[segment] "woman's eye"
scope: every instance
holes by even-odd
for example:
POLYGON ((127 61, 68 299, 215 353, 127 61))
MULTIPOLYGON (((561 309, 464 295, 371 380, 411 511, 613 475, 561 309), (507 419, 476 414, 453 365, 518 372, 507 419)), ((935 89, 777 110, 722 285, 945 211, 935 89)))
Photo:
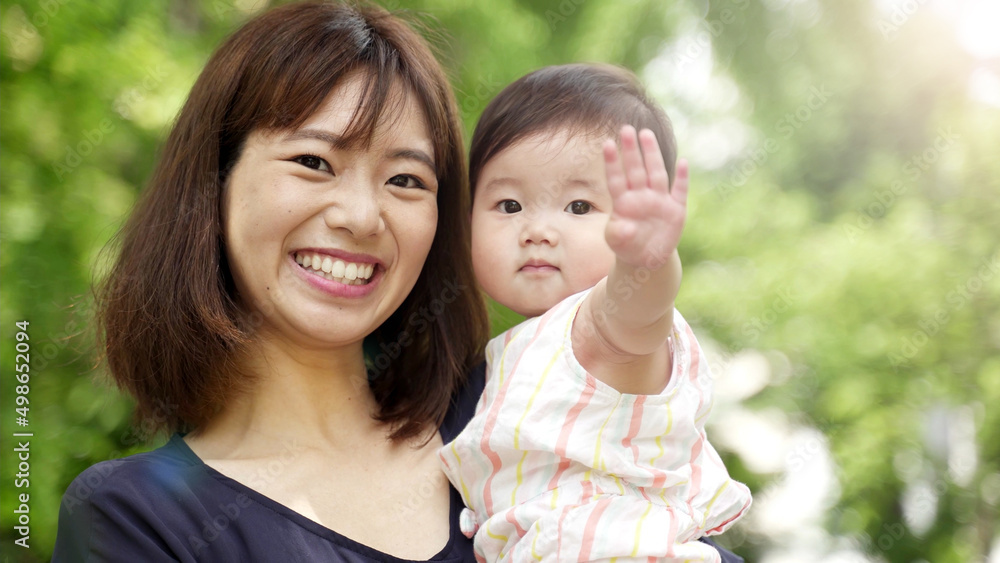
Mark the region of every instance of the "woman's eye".
POLYGON ((388 183, 395 186, 403 188, 407 188, 426 189, 425 185, 420 180, 413 176, 404 174, 394 176, 388 180, 388 183))
POLYGON ((497 204, 497 208, 501 213, 510 214, 517 213, 522 210, 521 205, 517 201, 513 200, 503 200, 497 204))
POLYGON ((590 203, 583 201, 572 201, 565 209, 565 211, 577 215, 583 215, 588 213, 593 209, 590 203))
POLYGON ((308 168, 320 171, 331 172, 331 169, 328 163, 323 159, 314 155, 301 155, 291 159, 294 161, 308 168))

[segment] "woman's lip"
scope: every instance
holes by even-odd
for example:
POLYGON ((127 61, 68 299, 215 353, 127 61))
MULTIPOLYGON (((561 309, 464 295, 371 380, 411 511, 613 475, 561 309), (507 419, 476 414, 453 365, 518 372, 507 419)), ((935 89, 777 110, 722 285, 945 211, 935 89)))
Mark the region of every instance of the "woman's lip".
POLYGON ((324 278, 316 273, 312 273, 307 269, 295 262, 294 253, 287 259, 298 276, 313 287, 325 293, 336 297, 353 298, 362 298, 372 293, 380 282, 384 274, 384 268, 376 267, 368 283, 361 285, 348 285, 324 278))

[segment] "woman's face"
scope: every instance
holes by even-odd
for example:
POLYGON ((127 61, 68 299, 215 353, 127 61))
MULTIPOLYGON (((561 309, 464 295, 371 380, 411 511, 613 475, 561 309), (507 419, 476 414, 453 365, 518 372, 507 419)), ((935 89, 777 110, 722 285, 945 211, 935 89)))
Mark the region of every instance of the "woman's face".
POLYGON ((369 146, 350 150, 336 147, 336 141, 348 126, 361 98, 361 80, 349 75, 333 90, 319 110, 298 130, 250 133, 226 186, 223 221, 228 258, 242 305, 260 316, 259 336, 322 349, 357 343, 383 323, 399 307, 418 279, 435 235, 437 219, 437 182, 433 147, 422 110, 412 95, 400 89, 406 99, 399 113, 387 110, 369 146))

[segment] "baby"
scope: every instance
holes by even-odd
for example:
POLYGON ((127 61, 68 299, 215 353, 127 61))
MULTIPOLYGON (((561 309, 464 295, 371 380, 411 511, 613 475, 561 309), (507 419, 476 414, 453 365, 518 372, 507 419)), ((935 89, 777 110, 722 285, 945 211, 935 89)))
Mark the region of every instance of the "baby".
POLYGON ((462 433, 440 451, 446 472, 468 507, 462 514, 462 531, 475 538, 476 558, 487 561, 586 561, 601 560, 720 561, 719 551, 697 539, 724 531, 749 508, 748 487, 731 479, 703 429, 711 405, 709 369, 691 329, 673 306, 682 274, 677 249, 685 221, 688 174, 685 162, 675 169, 675 144, 670 122, 660 108, 648 100, 634 75, 617 67, 579 64, 544 68, 509 85, 486 108, 473 137, 470 160, 473 259, 478 279, 490 297, 529 319, 492 340, 487 347, 487 383, 475 416, 462 433), (620 146, 608 139, 620 133, 620 146))

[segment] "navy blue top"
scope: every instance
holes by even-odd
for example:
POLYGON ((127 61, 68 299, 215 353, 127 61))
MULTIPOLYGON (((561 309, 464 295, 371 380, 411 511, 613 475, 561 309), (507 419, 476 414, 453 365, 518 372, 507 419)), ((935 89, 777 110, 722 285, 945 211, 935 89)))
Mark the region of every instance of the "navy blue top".
MULTIPOLYGON (((158 562, 171 561, 194 562, 345 562, 356 563, 408 561, 382 553, 345 537, 222 474, 203 463, 177 434, 166 445, 150 452, 98 463, 84 471, 73 481, 62 500, 53 562, 158 562)), ((485 382, 484 364, 472 371, 468 383, 453 402, 439 431, 445 444, 455 437, 471 419, 485 382)), ((475 561, 472 544, 459 530, 458 517, 463 507, 460 495, 451 487, 451 523, 448 544, 429 561, 454 563, 475 561)), ((725 563, 743 561, 719 548, 725 563)))

